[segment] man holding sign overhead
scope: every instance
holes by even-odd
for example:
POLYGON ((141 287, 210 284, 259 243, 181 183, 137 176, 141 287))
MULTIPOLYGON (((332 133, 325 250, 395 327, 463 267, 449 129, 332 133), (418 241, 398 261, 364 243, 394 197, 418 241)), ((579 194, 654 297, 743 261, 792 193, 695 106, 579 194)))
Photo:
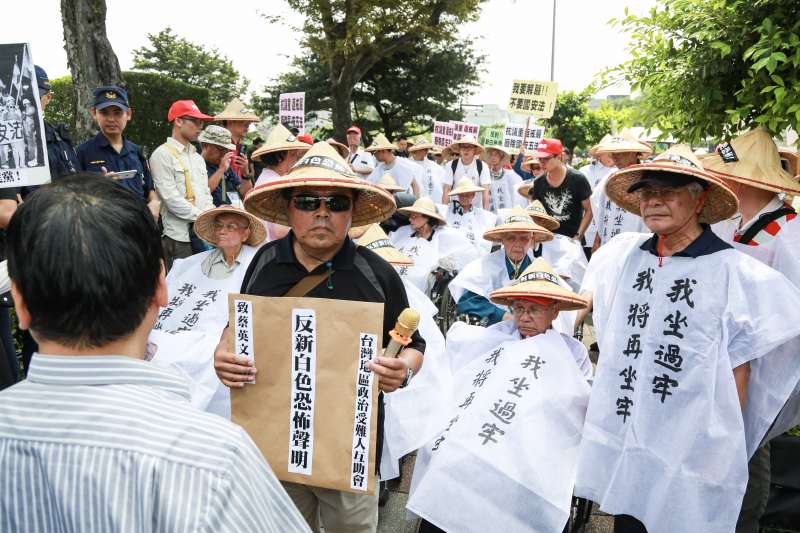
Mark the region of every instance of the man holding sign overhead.
MULTIPOLYGON (((280 390, 310 388, 308 398, 315 406, 307 425, 317 428, 310 440, 314 472, 324 469, 324 458, 333 455, 330 432, 323 431, 328 418, 339 416, 342 411, 353 412, 353 395, 347 396, 349 374, 334 375, 332 366, 351 363, 354 373, 365 368, 378 377, 380 391, 388 393, 407 384, 421 366, 425 342, 416 332, 396 358, 377 356, 359 366, 358 354, 342 347, 359 341, 361 324, 335 332, 336 342, 325 344, 325 309, 332 304, 340 306, 344 316, 360 306, 380 305, 384 313, 380 328, 384 346, 408 300, 401 279, 392 267, 372 251, 355 245, 348 237, 349 227, 383 221, 396 209, 390 192, 358 178, 330 144, 317 142, 286 176, 254 189, 245 200, 245 208, 260 218, 292 228, 287 236, 265 246, 253 260, 244 279, 241 296, 236 301, 256 309, 248 319, 254 339, 253 349, 260 373, 256 385, 244 385, 256 379, 255 360, 235 355, 224 340, 216 350, 215 365, 218 377, 233 390, 233 417, 237 419, 237 395, 244 401, 258 390, 280 390), (286 305, 260 321, 257 307, 275 298, 253 298, 247 295, 286 297, 286 305), (294 342, 272 361, 264 355, 271 347, 294 338, 297 323, 306 331, 303 342, 294 342), (292 379, 276 383, 279 366, 291 358, 311 377, 293 371, 292 379), (342 396, 329 403, 322 399, 326 388, 337 387, 342 396), (306 307, 312 310, 294 307, 298 299, 306 307), (259 335, 270 335, 261 344, 259 335), (291 338, 285 327, 291 323, 291 338)), ((254 436, 292 498, 313 529, 317 527, 318 513, 327 532, 374 532, 377 526, 378 492, 358 489, 350 485, 349 471, 346 485, 354 490, 335 490, 314 485, 314 473, 305 482, 286 458, 286 437, 274 435, 264 443, 254 436)), ((383 407, 378 399, 376 441, 369 456, 381 452, 383 431, 383 407)), ((261 408, 259 424, 284 415, 261 408)), ((228 332, 231 336, 240 323, 234 319, 228 332)), ((348 322, 342 315, 334 320, 348 322)), ((359 371, 358 385, 363 377, 359 371)))

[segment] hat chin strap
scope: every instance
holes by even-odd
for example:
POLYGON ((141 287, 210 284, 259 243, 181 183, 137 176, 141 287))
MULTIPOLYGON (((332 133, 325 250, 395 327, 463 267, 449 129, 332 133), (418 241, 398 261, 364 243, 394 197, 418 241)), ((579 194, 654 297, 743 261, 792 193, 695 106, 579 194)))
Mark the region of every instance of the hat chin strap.
POLYGON ((659 263, 659 267, 663 266, 663 241, 671 236, 681 232, 689 225, 692 220, 693 216, 699 216, 700 212, 701 212, 709 193, 709 190, 704 190, 699 197, 700 200, 693 213, 689 215, 686 219, 677 229, 670 233, 657 233, 658 239, 657 248, 659 263))

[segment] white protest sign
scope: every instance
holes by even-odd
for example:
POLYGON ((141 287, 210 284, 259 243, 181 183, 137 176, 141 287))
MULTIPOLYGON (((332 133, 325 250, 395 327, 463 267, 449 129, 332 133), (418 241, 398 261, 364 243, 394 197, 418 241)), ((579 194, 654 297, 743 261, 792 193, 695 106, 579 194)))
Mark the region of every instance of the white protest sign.
POLYGON ((38 87, 29 45, 25 43, 0 44, 0 187, 14 187, 43 184, 50 181, 50 175, 44 131, 43 112, 39 98, 38 87))
POLYGON ((284 93, 279 95, 279 122, 288 129, 297 128, 300 134, 305 134, 305 92, 296 92, 294 93, 284 93))
POLYGON ((478 124, 456 121, 451 121, 453 128, 453 141, 457 141, 467 135, 471 135, 477 140, 480 127, 478 124))
POLYGON ((529 152, 535 150, 538 146, 539 141, 543 138, 545 128, 538 126, 532 126, 526 129, 526 124, 518 124, 508 123, 505 127, 503 142, 503 147, 510 150, 519 149, 522 144, 524 137, 525 141, 525 150, 529 152))
POLYGON ((435 146, 444 148, 453 143, 453 127, 450 122, 438 121, 434 121, 433 134, 432 139, 435 146))

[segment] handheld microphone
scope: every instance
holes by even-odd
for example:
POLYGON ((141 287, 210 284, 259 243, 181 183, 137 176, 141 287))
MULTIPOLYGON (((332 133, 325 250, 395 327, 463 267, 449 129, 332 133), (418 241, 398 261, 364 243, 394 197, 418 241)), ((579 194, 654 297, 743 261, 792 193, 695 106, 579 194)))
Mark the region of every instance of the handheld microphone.
POLYGON ((391 339, 384 352, 384 357, 396 357, 402 348, 406 347, 411 341, 411 337, 418 328, 420 317, 419 312, 411 308, 406 308, 399 315, 394 328, 389 333, 391 339))

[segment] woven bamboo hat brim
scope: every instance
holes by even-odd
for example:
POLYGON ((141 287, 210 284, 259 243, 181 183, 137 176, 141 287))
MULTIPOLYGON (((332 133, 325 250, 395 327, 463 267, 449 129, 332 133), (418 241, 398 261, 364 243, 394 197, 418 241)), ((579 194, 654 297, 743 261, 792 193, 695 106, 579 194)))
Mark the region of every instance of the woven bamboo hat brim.
POLYGON ((653 153, 652 147, 647 143, 640 140, 629 130, 622 130, 619 134, 612 136, 608 140, 605 136, 598 145, 593 147, 594 154, 603 153, 622 153, 633 152, 648 155, 653 153))
POLYGON ((560 227, 560 222, 549 214, 547 212, 542 203, 538 200, 535 200, 524 209, 530 217, 532 217, 535 222, 540 225, 551 231, 553 231, 560 227))
POLYGON ((408 151, 411 152, 422 150, 434 150, 434 145, 429 141, 423 137, 419 137, 413 142, 413 146, 409 146, 408 151))
POLYGON ((288 201, 282 194, 281 190, 301 187, 329 187, 358 190, 358 194, 353 205, 352 226, 360 226, 383 221, 395 211, 396 205, 392 194, 380 187, 358 177, 328 142, 317 142, 294 166, 287 175, 251 190, 245 197, 244 206, 247 211, 262 219, 286 226, 290 226, 287 214, 288 201))
POLYGON ((439 224, 446 224, 446 219, 440 215, 432 199, 428 197, 423 197, 416 200, 412 206, 401 208, 396 211, 408 215, 414 213, 435 219, 441 223, 439 224))
POLYGON ((529 198, 529 192, 533 185, 533 180, 525 180, 517 186, 517 192, 525 198, 529 198))
POLYGON ((407 266, 415 264, 413 260, 395 248, 384 231, 380 227, 378 224, 373 224, 367 230, 358 240, 357 244, 376 253, 389 263, 396 266, 407 266))
POLYGON ((692 176, 709 184, 708 195, 698 217, 700 223, 712 224, 730 218, 738 211, 738 200, 732 191, 718 178, 703 169, 700 162, 687 145, 676 145, 648 162, 627 167, 612 174, 606 182, 606 194, 612 201, 625 210, 640 216, 639 202, 637 194, 627 192, 630 186, 639 181, 645 171, 652 172, 670 172, 692 176))
POLYGON ((483 235, 483 239, 493 242, 501 242, 501 238, 505 235, 512 233, 531 233, 534 242, 543 242, 552 240, 554 237, 551 231, 537 224, 527 212, 527 211, 519 207, 513 207, 503 223, 487 231, 483 235))
POLYGON ((530 169, 533 163, 539 163, 539 159, 537 157, 533 156, 527 156, 523 161, 521 164, 521 168, 530 172, 530 169))
POLYGON ((476 155, 480 154, 484 151, 484 147, 477 141, 473 135, 469 134, 464 136, 460 139, 452 143, 449 147, 453 152, 459 152, 461 145, 469 145, 475 147, 475 153, 476 155))
POLYGON ((591 147, 588 151, 590 156, 595 157, 597 153, 597 149, 600 145, 609 143, 614 137, 610 134, 606 134, 599 142, 599 143, 591 147))
POLYGON ((439 156, 443 155, 443 148, 439 146, 433 146, 430 153, 435 156, 439 156))
POLYGON ((257 218, 244 210, 240 208, 229 205, 226 205, 207 210, 198 215, 193 227, 196 234, 203 240, 212 244, 216 245, 218 240, 213 226, 216 221, 217 217, 224 215, 236 215, 242 217, 247 221, 250 232, 250 236, 244 244, 252 246, 257 246, 263 242, 267 236, 266 229, 263 223, 257 218))
POLYGON ((456 196, 462 194, 482 192, 486 190, 486 188, 475 185, 470 178, 462 178, 456 183, 454 188, 448 194, 448 196, 456 196))
POLYGON ((334 147, 342 158, 347 159, 349 155, 349 148, 343 144, 337 141, 333 138, 329 138, 325 141, 334 147))
POLYGON ((511 152, 503 146, 493 145, 485 147, 482 157, 483 160, 486 160, 488 156, 490 150, 496 150, 502 154, 502 158, 500 164, 503 165, 510 161, 511 152))
POLYGON ((365 148, 365 151, 372 153, 373 152, 381 150, 390 150, 394 151, 399 149, 395 144, 390 142, 383 134, 378 134, 375 138, 370 146, 365 148))
POLYGON ((235 99, 228 103, 223 111, 214 117, 214 121, 221 121, 226 120, 252 122, 259 122, 260 118, 242 102, 238 99, 235 99))
POLYGON ((396 192, 402 192, 407 190, 400 186, 399 186, 391 175, 387 173, 382 176, 378 182, 378 185, 382 187, 388 191, 393 193, 396 192))
POLYGON ((458 149, 454 150, 450 147, 453 145, 445 147, 441 150, 441 152, 443 157, 447 157, 456 156, 459 154, 458 149))
POLYGON ((704 168, 716 176, 752 187, 773 192, 794 195, 800 195, 800 183, 794 180, 792 175, 784 170, 781 165, 780 154, 777 147, 769 133, 761 128, 756 128, 734 138, 730 142, 719 146, 717 152, 702 157, 701 161, 704 168))
POLYGON ((585 299, 559 284, 558 277, 547 262, 542 258, 536 258, 512 284, 491 292, 489 297, 492 302, 498 305, 509 306, 516 300, 528 298, 541 298, 553 300, 557 303, 559 310, 565 311, 583 309, 587 307, 588 303, 585 299))
POLYGON ((311 145, 298 140, 286 127, 281 124, 277 124, 269 133, 263 145, 252 154, 251 159, 259 160, 262 155, 281 151, 296 150, 306 152, 311 148, 311 145))
POLYGON ((792 149, 784 148, 779 148, 778 150, 781 158, 787 160, 789 168, 789 172, 793 177, 794 180, 800 180, 800 154, 792 149))

